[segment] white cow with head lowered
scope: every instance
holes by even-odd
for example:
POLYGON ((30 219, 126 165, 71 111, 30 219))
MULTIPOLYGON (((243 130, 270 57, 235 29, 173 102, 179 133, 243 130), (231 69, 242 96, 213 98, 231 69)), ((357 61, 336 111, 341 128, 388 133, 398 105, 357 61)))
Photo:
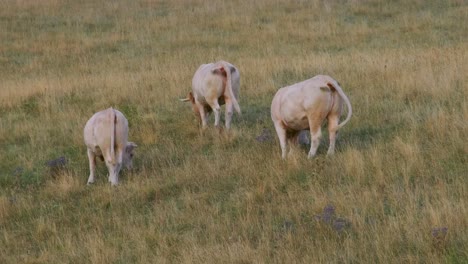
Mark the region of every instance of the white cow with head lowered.
POLYGON ((130 170, 132 167, 132 160, 134 153, 134 149, 138 146, 132 142, 128 142, 128 122, 124 115, 119 111, 111 107, 105 110, 95 113, 87 122, 84 129, 84 140, 87 147, 87 152, 89 160, 90 174, 88 180, 88 184, 95 182, 95 176, 96 156, 105 162, 109 172, 109 181, 114 186, 118 184, 118 176, 123 164, 130 170))
POLYGON ((241 111, 238 102, 239 91, 240 87, 240 74, 238 69, 233 65, 224 61, 218 61, 220 62, 206 64, 202 64, 195 73, 192 80, 192 92, 190 92, 187 98, 180 100, 185 102, 189 100, 192 104, 193 110, 201 122, 203 130, 207 127, 208 114, 213 111, 215 115, 215 126, 218 127, 220 120, 220 105, 226 104, 225 121, 226 128, 229 129, 231 125, 231 121, 234 108, 239 114, 241 111))
POLYGON ((282 158, 285 159, 287 154, 287 140, 290 139, 297 141, 297 137, 300 131, 305 130, 310 130, 311 140, 311 147, 307 157, 311 158, 315 155, 320 142, 321 132, 321 124, 328 118, 328 126, 330 143, 327 155, 332 155, 334 151, 337 131, 342 127, 350 120, 352 113, 352 108, 349 100, 336 80, 327 75, 319 75, 312 78, 296 84, 279 89, 272 100, 271 109, 271 117, 275 127, 280 143, 282 154, 282 158), (348 114, 345 120, 339 125, 339 120, 341 115, 343 102, 347 105, 348 110, 348 114))

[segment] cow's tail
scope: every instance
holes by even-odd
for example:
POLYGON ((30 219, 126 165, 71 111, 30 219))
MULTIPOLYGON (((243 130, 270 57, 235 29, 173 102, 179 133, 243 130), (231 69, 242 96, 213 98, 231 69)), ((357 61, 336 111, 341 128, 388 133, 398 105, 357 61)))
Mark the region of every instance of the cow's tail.
POLYGON ((113 165, 115 162, 115 138, 116 130, 117 116, 114 109, 111 106, 110 111, 111 109, 110 114, 111 127, 110 136, 110 157, 111 159, 110 161, 113 165))
POLYGON ((352 114, 352 109, 350 101, 343 91, 341 87, 336 82, 332 83, 333 82, 328 82, 327 85, 333 92, 333 90, 337 91, 340 96, 345 102, 347 106, 348 110, 348 113, 346 118, 343 122, 338 125, 337 129, 339 129, 345 125, 351 118, 352 114))
POLYGON ((232 68, 224 62, 223 61, 222 66, 223 67, 226 74, 226 79, 227 77, 226 83, 228 92, 234 107, 236 111, 240 114, 241 112, 240 107, 234 94, 232 87, 232 75, 231 68, 233 71, 237 71, 236 70, 234 67, 232 68))

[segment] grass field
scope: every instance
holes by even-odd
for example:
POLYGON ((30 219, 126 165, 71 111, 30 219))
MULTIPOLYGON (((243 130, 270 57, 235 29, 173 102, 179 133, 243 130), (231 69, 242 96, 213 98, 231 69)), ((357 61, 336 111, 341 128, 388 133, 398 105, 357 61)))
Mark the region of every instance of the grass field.
POLYGON ((462 0, 430 1, 339 0, 321 1, 238 0, 228 1, 176 0, 172 1, 132 0, 103 1, 79 0, 1 0, 0 9, 0 263, 468 263, 468 84, 468 2, 462 0), (281 160, 280 150, 270 117, 270 103, 277 89, 318 75, 327 74, 339 81, 353 106, 353 118, 340 132, 335 156, 326 158, 328 143, 326 129, 316 159, 307 159, 307 146, 297 147, 286 161, 281 160), (240 105, 243 115, 234 114, 232 132, 219 134, 213 127, 213 117, 206 133, 202 137, 189 104, 179 102, 190 90, 192 76, 200 64, 223 59, 236 65, 241 73, 240 105), (107 181, 107 168, 98 162, 97 181, 93 186, 86 186, 89 171, 82 131, 91 114, 111 106, 123 111, 130 123, 130 139, 139 145, 132 172, 122 171, 118 188, 112 188, 107 181), (62 156, 68 161, 64 169, 52 170, 45 163, 62 156), (260 143, 255 138, 266 130, 271 139, 260 143))

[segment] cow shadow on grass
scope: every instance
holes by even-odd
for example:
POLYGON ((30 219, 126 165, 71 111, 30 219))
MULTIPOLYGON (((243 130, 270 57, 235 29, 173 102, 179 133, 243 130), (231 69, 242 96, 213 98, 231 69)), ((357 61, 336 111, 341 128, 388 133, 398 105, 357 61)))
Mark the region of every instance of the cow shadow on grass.
MULTIPOLYGON (((368 124, 357 127, 344 127, 339 131, 335 150, 337 152, 341 152, 345 149, 351 146, 354 148, 363 149, 367 149, 370 147, 383 141, 387 141, 395 136, 402 127, 402 124, 389 124, 377 126, 372 124, 368 124)), ((273 124, 269 125, 268 125, 267 121, 263 129, 255 132, 257 133, 256 141, 261 143, 268 142, 272 144, 279 144, 273 124)), ((326 121, 322 127, 322 136, 320 141, 320 145, 317 151, 317 155, 326 155, 329 145, 329 134, 327 128, 327 123, 326 121)), ((310 133, 307 129, 300 133, 298 143, 296 147, 305 152, 306 154, 310 149, 310 133)))
MULTIPOLYGON (((345 127, 340 130, 338 134, 335 152, 342 152, 345 148, 351 147, 363 150, 368 148, 378 143, 378 142, 387 141, 395 136, 396 132, 403 126, 400 124, 389 124, 377 126, 372 124, 365 124, 358 127, 345 127)), ((322 136, 320 146, 317 152, 317 155, 325 155, 329 146, 329 141, 327 127, 326 123, 322 128, 322 136)), ((301 148, 309 149, 311 144, 301 145, 301 148)), ((310 139, 310 134, 308 134, 308 138, 310 139)))

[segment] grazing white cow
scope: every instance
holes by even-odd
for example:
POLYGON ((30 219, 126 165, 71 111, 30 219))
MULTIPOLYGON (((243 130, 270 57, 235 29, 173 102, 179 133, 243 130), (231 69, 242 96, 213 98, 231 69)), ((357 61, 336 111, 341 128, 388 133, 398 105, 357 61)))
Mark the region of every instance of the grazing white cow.
POLYGON ((192 92, 189 93, 188 98, 180 99, 182 102, 191 101, 193 110, 201 122, 203 130, 207 127, 207 120, 209 113, 213 111, 215 115, 215 126, 218 127, 220 120, 220 105, 226 104, 225 121, 226 128, 229 129, 231 125, 231 121, 234 108, 239 114, 241 111, 238 102, 238 98, 240 86, 240 75, 238 69, 233 65, 224 61, 218 61, 220 62, 206 64, 202 64, 195 73, 192 82, 192 92))
POLYGON ((105 162, 109 172, 109 182, 114 186, 118 184, 118 175, 123 164, 130 170, 132 167, 132 160, 134 153, 134 149, 138 146, 132 142, 128 142, 128 122, 124 115, 119 111, 111 107, 105 110, 95 113, 87 122, 84 129, 84 140, 87 147, 87 152, 89 160, 90 174, 88 180, 88 184, 95 182, 95 176, 96 156, 105 162))
POLYGON ((325 119, 328 119, 328 125, 330 144, 327 154, 331 156, 334 152, 337 131, 342 127, 350 120, 352 113, 352 108, 349 100, 336 80, 327 75, 319 75, 312 78, 296 84, 279 89, 272 100, 271 111, 271 117, 275 127, 280 143, 282 154, 282 158, 285 159, 287 154, 287 140, 291 139, 296 142, 298 134, 303 130, 310 130, 311 140, 311 147, 307 157, 311 158, 315 155, 320 142, 321 132, 321 126, 325 119), (348 108, 348 114, 346 119, 340 125, 339 122, 342 110, 343 100, 348 108))

